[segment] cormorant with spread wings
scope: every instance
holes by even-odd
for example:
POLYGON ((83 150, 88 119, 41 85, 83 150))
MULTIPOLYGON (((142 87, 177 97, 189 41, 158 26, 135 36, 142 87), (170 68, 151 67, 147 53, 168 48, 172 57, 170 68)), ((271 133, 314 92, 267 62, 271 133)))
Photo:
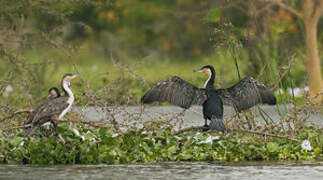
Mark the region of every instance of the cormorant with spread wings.
POLYGON ((214 87, 215 75, 215 71, 213 67, 209 65, 205 65, 199 70, 193 72, 203 72, 209 76, 203 88, 198 88, 182 79, 176 76, 174 76, 166 80, 159 83, 148 91, 141 99, 141 103, 164 102, 166 101, 186 109, 195 104, 198 105, 203 105, 203 114, 205 121, 205 126, 207 126, 207 120, 211 121, 209 126, 211 130, 225 131, 226 129, 222 121, 223 117, 223 103, 232 105, 238 113, 242 111, 250 108, 258 104, 263 104, 276 105, 276 99, 272 91, 256 80, 251 77, 246 77, 231 87, 224 89, 218 89, 214 87))

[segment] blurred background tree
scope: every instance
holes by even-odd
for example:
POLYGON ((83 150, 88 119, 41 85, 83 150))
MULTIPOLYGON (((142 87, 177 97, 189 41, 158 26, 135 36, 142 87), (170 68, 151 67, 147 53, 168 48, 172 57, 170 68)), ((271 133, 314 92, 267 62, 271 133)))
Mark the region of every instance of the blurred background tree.
MULTIPOLYGON (((195 68, 208 63, 215 65, 217 71, 221 78, 218 82, 223 86, 228 86, 242 77, 248 75, 258 78, 274 89, 291 87, 305 87, 309 79, 310 94, 314 96, 322 87, 317 79, 322 77, 321 67, 316 64, 305 67, 314 67, 315 71, 304 67, 303 59, 312 60, 319 64, 322 59, 323 29, 323 22, 319 15, 320 0, 287 0, 283 1, 255 0, 223 0, 217 1, 203 0, 91 0, 3 0, 0 3, 0 47, 1 51, 0 64, 0 76, 6 78, 13 70, 17 75, 29 75, 33 82, 40 86, 44 83, 52 81, 54 74, 56 79, 60 79, 59 72, 65 72, 71 69, 70 59, 87 73, 104 69, 111 71, 111 64, 102 64, 112 59, 118 59, 130 64, 140 62, 147 65, 140 70, 144 77, 148 71, 152 81, 161 80, 154 77, 162 78, 177 71, 187 71, 187 67, 195 68), (41 63, 50 64, 49 68, 39 68, 31 70, 16 67, 37 66, 41 63), (308 43, 309 37, 317 38, 317 49, 313 43, 308 43), (305 20, 306 14, 315 14, 315 18, 310 21, 305 20), (311 8, 306 2, 312 2, 311 8), (311 76, 311 72, 315 72, 315 76, 311 76), (317 35, 308 36, 308 33, 317 35), (155 72, 164 72, 162 75, 155 72), (153 67, 150 59, 154 61, 153 67), (98 64, 98 68, 92 66, 98 64)), ((30 92, 37 93, 36 87, 30 92)), ((187 73, 190 79, 194 76, 187 73)))
MULTIPOLYGON (((306 0, 302 1, 296 0, 250 0, 246 1, 221 1, 215 9, 210 11, 221 15, 221 19, 217 18, 211 18, 210 21, 215 23, 216 28, 215 39, 221 34, 229 38, 222 41, 227 45, 231 45, 234 39, 242 43, 242 47, 247 50, 248 60, 255 75, 259 74, 263 69, 269 78, 277 80, 280 77, 275 76, 279 71, 279 67, 284 67, 288 62, 288 56, 294 53, 302 56, 306 56, 304 63, 308 78, 309 84, 309 95, 314 96, 323 91, 322 68, 320 64, 319 49, 322 49, 322 23, 319 24, 323 11, 323 1, 319 0, 306 0), (224 25, 229 26, 220 31, 218 27, 224 25), (230 36, 235 37, 230 40, 230 36), (234 31, 231 29, 237 29, 234 31)), ((323 102, 323 96, 319 96, 313 100, 317 103, 323 102)), ((300 78, 298 80, 305 80, 300 78)))

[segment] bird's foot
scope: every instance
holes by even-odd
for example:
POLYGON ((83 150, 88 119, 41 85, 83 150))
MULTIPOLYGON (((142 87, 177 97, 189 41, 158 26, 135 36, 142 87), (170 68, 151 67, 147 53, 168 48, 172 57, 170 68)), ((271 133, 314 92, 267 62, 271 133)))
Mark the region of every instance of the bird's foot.
POLYGON ((208 125, 206 124, 204 125, 202 130, 204 131, 208 131, 210 129, 208 125))

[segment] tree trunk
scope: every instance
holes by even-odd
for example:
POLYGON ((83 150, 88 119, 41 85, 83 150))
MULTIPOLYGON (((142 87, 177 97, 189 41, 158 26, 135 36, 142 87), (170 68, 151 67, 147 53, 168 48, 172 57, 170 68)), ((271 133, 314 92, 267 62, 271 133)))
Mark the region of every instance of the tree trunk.
MULTIPOLYGON (((315 5, 314 0, 304 0, 303 9, 304 14, 303 18, 306 34, 305 40, 306 46, 306 52, 307 56, 305 62, 305 67, 308 75, 309 85, 309 92, 310 96, 314 96, 318 93, 320 93, 323 89, 323 85, 321 69, 319 55, 318 51, 317 36, 317 28, 318 22, 320 18, 321 12, 318 17, 314 17, 312 16, 316 13, 315 10, 320 10, 315 8, 315 5)), ((314 99, 314 102, 317 103, 323 102, 323 95, 321 95, 314 99)))

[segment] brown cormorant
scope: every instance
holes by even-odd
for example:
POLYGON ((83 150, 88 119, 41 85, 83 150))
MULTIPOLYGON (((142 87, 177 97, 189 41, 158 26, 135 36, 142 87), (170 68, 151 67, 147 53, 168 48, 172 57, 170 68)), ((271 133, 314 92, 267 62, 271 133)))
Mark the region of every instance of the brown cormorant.
MULTIPOLYGON (((24 141, 34 134, 36 129, 42 125, 47 122, 51 122, 55 128, 56 130, 56 135, 61 139, 64 144, 66 142, 65 141, 58 131, 57 126, 58 121, 62 119, 65 114, 69 111, 74 101, 74 96, 70 88, 71 83, 72 82, 70 81, 79 76, 78 74, 66 74, 63 78, 61 82, 61 84, 62 88, 66 95, 55 98, 49 100, 44 103, 36 108, 31 114, 28 118, 26 124, 30 124, 32 128, 29 128, 25 134, 24 141)), ((58 92, 60 95, 59 91, 58 92)))
POLYGON ((199 70, 193 72, 203 72, 209 76, 203 88, 198 88, 178 77, 174 76, 166 80, 159 83, 148 91, 141 99, 141 103, 163 102, 167 101, 173 104, 186 109, 195 104, 199 105, 203 105, 203 114, 205 121, 205 126, 207 126, 207 120, 211 120, 209 127, 213 130, 225 131, 226 129, 222 121, 223 117, 223 103, 233 105, 234 109, 238 112, 248 109, 260 103, 272 105, 276 105, 276 99, 273 93, 261 83, 251 77, 246 77, 231 87, 224 89, 218 89, 214 87, 215 75, 215 71, 213 67, 209 65, 205 65, 199 70))

